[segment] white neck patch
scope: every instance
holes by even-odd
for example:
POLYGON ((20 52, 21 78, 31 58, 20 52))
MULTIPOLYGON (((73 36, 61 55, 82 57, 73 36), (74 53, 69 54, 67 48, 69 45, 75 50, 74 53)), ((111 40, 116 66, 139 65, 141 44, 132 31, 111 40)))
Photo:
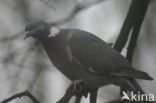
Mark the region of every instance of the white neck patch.
POLYGON ((55 37, 60 31, 60 29, 56 27, 51 27, 50 30, 50 35, 49 33, 48 37, 55 37))

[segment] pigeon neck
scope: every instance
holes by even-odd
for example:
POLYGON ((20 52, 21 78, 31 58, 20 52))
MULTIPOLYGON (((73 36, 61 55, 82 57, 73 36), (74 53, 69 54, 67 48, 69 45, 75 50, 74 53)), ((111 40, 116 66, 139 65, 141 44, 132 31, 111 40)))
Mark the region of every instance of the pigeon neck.
MULTIPOLYGON (((41 37, 40 40, 42 43, 46 44, 52 42, 53 42, 57 41, 55 40, 57 37, 57 36, 61 31, 62 30, 54 26, 50 25, 49 24, 48 29, 46 33, 47 34, 43 36, 45 37, 41 37)), ((53 44, 54 43, 52 43, 52 44, 53 44)))
POLYGON ((48 38, 49 40, 48 36, 50 33, 50 28, 52 27, 49 23, 46 27, 45 31, 40 35, 39 35, 38 39, 41 41, 46 41, 48 38))

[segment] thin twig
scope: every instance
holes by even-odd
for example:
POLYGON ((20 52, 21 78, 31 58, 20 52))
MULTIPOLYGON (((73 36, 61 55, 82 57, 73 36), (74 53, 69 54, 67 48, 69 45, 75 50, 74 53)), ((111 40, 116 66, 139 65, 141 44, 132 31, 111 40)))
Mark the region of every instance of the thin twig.
POLYGON ((2 101, 1 103, 7 103, 17 98, 22 98, 20 97, 26 96, 30 98, 34 103, 40 103, 39 100, 28 91, 26 89, 26 91, 16 94, 2 101))
POLYGON ((66 23, 69 21, 70 21, 81 11, 88 8, 101 2, 106 1, 104 0, 96 0, 89 2, 85 3, 85 0, 83 2, 79 3, 77 3, 71 13, 66 17, 62 19, 51 23, 51 25, 58 25, 66 23))
MULTIPOLYGON (((70 14, 66 17, 60 20, 55 21, 50 23, 52 25, 57 25, 55 26, 61 25, 68 22, 72 20, 72 18, 73 18, 81 11, 88 8, 101 2, 106 1, 104 0, 95 0, 90 2, 84 3, 86 1, 76 4, 76 6, 75 7, 70 14)), ((9 40, 10 41, 14 40, 23 33, 24 33, 24 30, 20 31, 20 32, 15 34, 11 36, 7 36, 0 38, 0 42, 5 42, 9 40)), ((49 4, 47 3, 51 1, 46 1, 42 0, 40 1, 46 4, 48 4, 47 7, 49 4)), ((50 6, 48 6, 52 8, 54 7, 50 6)))

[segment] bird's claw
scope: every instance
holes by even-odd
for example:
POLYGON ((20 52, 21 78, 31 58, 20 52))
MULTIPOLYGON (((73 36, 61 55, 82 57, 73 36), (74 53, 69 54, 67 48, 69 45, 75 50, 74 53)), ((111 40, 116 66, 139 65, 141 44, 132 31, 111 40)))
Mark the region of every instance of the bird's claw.
POLYGON ((74 80, 69 87, 68 87, 66 92, 70 89, 68 88, 72 88, 70 87, 73 86, 73 91, 75 94, 79 93, 83 91, 82 84, 82 80, 74 80))
POLYGON ((82 92, 82 80, 74 80, 73 83, 73 91, 76 93, 82 92))

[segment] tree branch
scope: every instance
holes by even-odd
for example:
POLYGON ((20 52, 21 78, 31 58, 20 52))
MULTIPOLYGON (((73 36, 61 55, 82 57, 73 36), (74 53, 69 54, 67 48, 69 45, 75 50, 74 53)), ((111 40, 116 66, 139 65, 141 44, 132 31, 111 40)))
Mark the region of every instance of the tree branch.
POLYGON ((127 41, 130 34, 130 31, 135 24, 139 17, 143 16, 142 15, 142 13, 145 9, 146 11, 146 7, 148 4, 149 0, 132 0, 132 4, 131 2, 130 8, 128 12, 127 16, 123 24, 122 28, 118 37, 115 43, 114 48, 115 49, 119 52, 121 52, 125 45, 127 41))
MULTIPOLYGON (((74 18, 77 14, 83 10, 95 5, 104 1, 106 0, 87 0, 87 3, 86 0, 83 0, 85 1, 76 4, 76 5, 70 14, 66 17, 60 20, 55 21, 50 23, 52 25, 53 25, 57 26, 68 22, 74 18)), ((14 40, 20 36, 24 31, 25 30, 22 30, 18 33, 17 33, 12 36, 7 36, 0 38, 0 42, 5 42, 9 40, 11 41, 14 40)), ((48 4, 50 3, 49 2, 51 1, 39 0, 44 3, 45 3, 45 4, 53 9, 53 6, 48 4)))
POLYGON ((148 8, 149 0, 144 0, 144 2, 142 1, 141 9, 140 14, 133 28, 132 34, 131 37, 129 44, 127 53, 127 57, 126 57, 129 62, 132 63, 132 60, 134 51, 136 44, 138 38, 142 23, 144 19, 146 12, 148 8))
POLYGON ((73 96, 74 96, 73 89, 73 85, 71 85, 68 89, 65 94, 57 103, 68 103, 73 96))
POLYGON ((7 103, 17 98, 22 98, 20 97, 26 96, 30 98, 34 103, 40 103, 39 100, 28 91, 26 89, 26 91, 16 94, 2 101, 1 103, 7 103))
POLYGON ((95 89, 90 92, 90 103, 96 103, 97 99, 98 88, 95 89))
POLYGON ((71 13, 66 17, 62 19, 51 23, 51 25, 58 25, 63 24, 71 20, 81 11, 88 8, 101 2, 106 1, 104 0, 87 0, 89 2, 85 2, 87 1, 85 0, 83 2, 77 3, 71 13))

